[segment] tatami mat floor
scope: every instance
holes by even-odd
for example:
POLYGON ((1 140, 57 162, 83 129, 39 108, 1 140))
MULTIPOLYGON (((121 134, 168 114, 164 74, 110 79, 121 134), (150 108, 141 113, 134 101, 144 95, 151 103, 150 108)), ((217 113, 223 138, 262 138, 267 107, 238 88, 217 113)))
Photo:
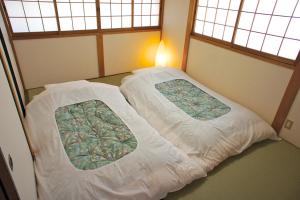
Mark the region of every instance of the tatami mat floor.
MULTIPOLYGON (((168 195, 165 199, 170 200, 300 200, 300 149, 282 140, 278 142, 270 141, 262 142, 254 145, 240 155, 228 159, 213 170, 207 177, 193 182, 181 190, 168 195)), ((130 73, 123 74, 95 79, 89 81, 102 82, 115 85, 120 85, 121 79, 130 73)), ((43 88, 35 88, 27 91, 27 96, 29 101, 36 95, 43 91, 43 88)))

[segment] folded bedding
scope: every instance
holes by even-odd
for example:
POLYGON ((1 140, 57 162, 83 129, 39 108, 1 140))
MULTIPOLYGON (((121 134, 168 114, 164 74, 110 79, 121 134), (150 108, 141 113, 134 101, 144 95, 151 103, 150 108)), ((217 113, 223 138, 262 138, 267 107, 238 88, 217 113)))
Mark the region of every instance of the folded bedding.
POLYGON ((71 200, 94 199, 108 200, 159 199, 165 197, 167 193, 178 190, 195 179, 206 175, 205 171, 199 168, 196 163, 183 152, 162 137, 142 118, 130 106, 120 92, 118 87, 97 83, 90 83, 86 81, 81 81, 69 83, 46 86, 46 91, 35 97, 27 107, 27 122, 29 130, 29 137, 35 153, 34 165, 36 174, 39 197, 44 200, 65 199, 71 200))
POLYGON ((143 117, 165 138, 184 151, 190 157, 197 162, 199 167, 206 170, 208 172, 225 159, 230 156, 238 154, 254 143, 266 139, 276 139, 276 132, 263 120, 253 112, 238 104, 220 95, 194 80, 185 73, 176 69, 164 67, 156 67, 134 71, 132 75, 126 77, 122 80, 121 91, 130 103, 142 117, 143 117))

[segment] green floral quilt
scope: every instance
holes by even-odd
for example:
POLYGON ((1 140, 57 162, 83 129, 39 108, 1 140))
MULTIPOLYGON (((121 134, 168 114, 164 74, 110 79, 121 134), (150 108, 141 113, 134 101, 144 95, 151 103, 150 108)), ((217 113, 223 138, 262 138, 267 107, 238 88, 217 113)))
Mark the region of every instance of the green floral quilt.
POLYGON ((170 81, 159 83, 155 85, 155 88, 169 100, 186 113, 190 116, 198 120, 209 120, 214 119, 226 114, 226 113, 230 112, 231 108, 226 105, 215 98, 211 96, 202 90, 186 80, 182 79, 175 79, 170 81))
POLYGON ((77 168, 83 170, 89 170, 98 168, 111 163, 119 159, 135 150, 137 146, 137 141, 135 137, 124 123, 106 104, 99 100, 92 100, 83 102, 58 108, 55 112, 56 121, 64 148, 72 164, 77 168))

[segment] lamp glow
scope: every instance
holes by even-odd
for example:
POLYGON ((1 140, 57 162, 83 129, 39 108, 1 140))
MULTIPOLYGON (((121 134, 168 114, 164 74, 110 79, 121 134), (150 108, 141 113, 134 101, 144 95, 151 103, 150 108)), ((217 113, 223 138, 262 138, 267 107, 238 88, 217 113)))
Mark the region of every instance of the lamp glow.
POLYGON ((157 66, 164 67, 166 66, 168 61, 167 54, 164 42, 162 39, 161 41, 158 48, 156 56, 155 65, 157 66))

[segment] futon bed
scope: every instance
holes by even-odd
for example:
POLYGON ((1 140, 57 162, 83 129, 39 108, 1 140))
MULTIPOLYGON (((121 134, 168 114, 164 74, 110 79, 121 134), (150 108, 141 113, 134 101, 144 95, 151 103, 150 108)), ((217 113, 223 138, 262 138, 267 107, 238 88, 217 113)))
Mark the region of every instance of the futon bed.
POLYGON ((161 135, 185 152, 190 157, 197 162, 199 167, 207 172, 211 170, 222 161, 228 157, 240 153, 252 144, 265 139, 276 139, 276 132, 264 121, 257 115, 240 105, 218 94, 191 78, 185 73, 177 69, 165 67, 155 67, 134 71, 132 75, 126 77, 122 80, 121 91, 130 103, 142 117, 148 121, 161 135))
POLYGON ((39 197, 44 200, 82 200, 86 199, 117 200, 143 200, 163 198, 169 192, 176 191, 197 178, 205 176, 206 172, 202 169, 183 152, 162 137, 142 118, 130 106, 120 92, 118 87, 97 83, 90 83, 86 81, 73 82, 46 86, 46 91, 35 97, 27 107, 27 122, 29 130, 29 137, 33 147, 35 156, 34 166, 36 174, 39 197))

